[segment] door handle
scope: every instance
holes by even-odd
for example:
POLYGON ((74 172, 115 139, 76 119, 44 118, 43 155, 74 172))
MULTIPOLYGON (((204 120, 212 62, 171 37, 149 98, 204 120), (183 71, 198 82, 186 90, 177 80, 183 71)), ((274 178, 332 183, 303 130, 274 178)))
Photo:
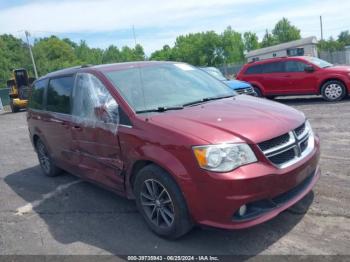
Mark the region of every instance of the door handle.
POLYGON ((61 124, 61 126, 65 127, 63 128, 68 128, 69 126, 67 122, 62 121, 60 124, 61 124))
POLYGON ((82 131, 82 128, 79 126, 76 125, 72 127, 74 131, 75 130, 78 131, 82 131))

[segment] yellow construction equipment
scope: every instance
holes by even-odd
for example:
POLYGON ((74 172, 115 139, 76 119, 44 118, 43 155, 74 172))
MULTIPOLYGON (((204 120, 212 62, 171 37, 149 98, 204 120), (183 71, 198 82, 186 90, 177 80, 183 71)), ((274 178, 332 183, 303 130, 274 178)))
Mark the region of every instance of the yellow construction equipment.
POLYGON ((7 81, 7 86, 9 89, 10 105, 13 113, 17 112, 21 109, 25 109, 27 107, 29 94, 29 89, 30 85, 34 82, 35 78, 30 78, 29 79, 27 70, 23 68, 19 69, 14 69, 13 72, 13 78, 7 81))

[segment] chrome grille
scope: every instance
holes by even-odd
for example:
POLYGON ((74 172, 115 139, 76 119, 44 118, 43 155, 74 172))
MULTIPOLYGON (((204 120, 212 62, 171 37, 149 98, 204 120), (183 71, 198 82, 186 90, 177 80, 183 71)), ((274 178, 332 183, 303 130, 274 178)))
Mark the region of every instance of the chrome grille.
POLYGON ((305 131, 305 123, 303 123, 303 124, 294 130, 294 131, 298 137, 302 135, 305 131))
POLYGON ((278 146, 283 145, 289 141, 290 139, 290 137, 288 133, 280 136, 261 143, 259 143, 259 146, 262 151, 265 151, 278 146))
POLYGON ((237 89, 234 90, 239 94, 250 94, 254 92, 253 88, 251 87, 247 88, 243 88, 237 89))
POLYGON ((312 131, 309 125, 305 124, 300 126, 286 134, 277 137, 260 143, 258 145, 261 150, 270 162, 271 161, 274 165, 283 168, 293 164, 301 159, 307 155, 311 152, 314 146, 314 139, 312 131))

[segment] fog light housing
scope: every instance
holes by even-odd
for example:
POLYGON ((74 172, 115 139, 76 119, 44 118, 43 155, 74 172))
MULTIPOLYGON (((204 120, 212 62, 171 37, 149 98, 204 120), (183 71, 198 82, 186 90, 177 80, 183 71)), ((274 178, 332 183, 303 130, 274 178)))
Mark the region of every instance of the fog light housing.
POLYGON ((238 215, 242 217, 243 216, 246 214, 247 210, 247 206, 246 205, 242 205, 239 209, 238 211, 238 215))

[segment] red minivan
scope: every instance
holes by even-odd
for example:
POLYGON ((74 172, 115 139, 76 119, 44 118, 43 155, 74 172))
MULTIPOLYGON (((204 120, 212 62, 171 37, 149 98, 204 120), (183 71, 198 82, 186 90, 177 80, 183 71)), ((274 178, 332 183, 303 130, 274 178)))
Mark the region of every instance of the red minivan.
POLYGON ((255 91, 258 95, 272 98, 276 96, 291 95, 317 95, 321 94, 326 101, 339 101, 350 93, 350 66, 335 66, 325 61, 315 57, 301 56, 303 57, 285 57, 269 59, 249 63, 244 66, 237 75, 237 79, 248 82, 253 85, 255 91))
POLYGON ((33 85, 27 117, 30 136, 44 173, 49 176, 56 176, 63 170, 104 187, 130 199, 135 199, 138 208, 148 225, 156 233, 167 238, 176 238, 187 233, 195 224, 227 229, 245 228, 267 221, 300 200, 312 189, 320 175, 320 170, 318 165, 320 152, 319 139, 302 113, 290 107, 271 101, 244 95, 238 95, 230 88, 201 70, 184 63, 172 62, 136 62, 65 69, 51 73, 37 80, 33 85))

